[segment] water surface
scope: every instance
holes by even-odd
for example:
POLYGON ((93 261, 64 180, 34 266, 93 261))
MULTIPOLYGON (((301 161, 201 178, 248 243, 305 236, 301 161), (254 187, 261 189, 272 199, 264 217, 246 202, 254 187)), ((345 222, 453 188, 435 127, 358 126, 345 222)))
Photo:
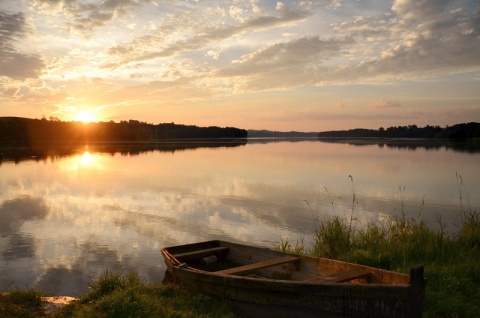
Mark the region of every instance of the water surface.
POLYGON ((149 282, 161 281, 166 267, 160 254, 160 247, 212 239, 221 239, 269 247, 287 238, 294 242, 303 238, 308 245, 313 240, 314 218, 330 218, 336 215, 349 220, 353 214, 355 228, 360 228, 369 222, 379 222, 396 217, 423 218, 433 227, 438 227, 440 219, 453 231, 457 229, 461 208, 479 210, 480 204, 480 151, 476 144, 396 140, 388 143, 375 140, 314 140, 251 139, 236 141, 199 141, 133 144, 63 146, 31 149, 1 149, 0 154, 0 292, 13 288, 38 287, 48 294, 77 296, 87 291, 87 284, 107 269, 136 271, 149 282))

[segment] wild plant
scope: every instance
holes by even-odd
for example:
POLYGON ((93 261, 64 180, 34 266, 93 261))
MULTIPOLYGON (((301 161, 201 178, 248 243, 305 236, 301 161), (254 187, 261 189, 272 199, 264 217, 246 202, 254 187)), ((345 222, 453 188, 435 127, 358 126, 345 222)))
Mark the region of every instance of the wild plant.
POLYGON ((459 196, 460 206, 460 211, 462 215, 462 216, 466 213, 472 213, 472 209, 470 203, 469 197, 466 188, 465 184, 464 184, 462 176, 456 172, 457 187, 459 196), (463 194, 465 193, 466 200, 467 199, 468 208, 467 210, 464 206, 463 199, 463 194))
POLYGON ((289 241, 288 238, 284 240, 282 239, 280 243, 274 243, 274 248, 279 251, 284 252, 298 254, 308 254, 309 252, 305 245, 304 238, 301 239, 300 242, 297 240, 294 247, 289 241))
POLYGON ((349 231, 351 234, 352 230, 352 223, 354 219, 357 220, 357 218, 354 218, 354 212, 355 208, 356 196, 354 185, 354 183, 352 175, 347 176, 351 179, 352 191, 352 207, 350 216, 349 231))
POLYGON ((121 272, 117 272, 107 269, 97 280, 89 284, 89 288, 92 290, 84 297, 89 298, 96 298, 111 294, 114 290, 136 289, 140 290, 145 287, 145 281, 140 278, 137 273, 133 272, 124 275, 123 271, 121 272))

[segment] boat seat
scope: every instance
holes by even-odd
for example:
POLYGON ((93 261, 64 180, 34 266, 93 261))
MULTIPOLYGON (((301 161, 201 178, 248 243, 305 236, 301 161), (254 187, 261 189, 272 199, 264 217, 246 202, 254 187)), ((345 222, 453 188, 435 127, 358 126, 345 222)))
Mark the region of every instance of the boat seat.
POLYGON ((328 275, 315 278, 307 280, 307 282, 331 282, 338 283, 350 281, 356 279, 362 278, 366 278, 369 279, 371 274, 370 272, 364 271, 357 269, 353 269, 349 270, 335 273, 328 275))
POLYGON ((211 248, 199 250, 198 250, 190 252, 182 253, 175 254, 173 255, 177 260, 185 262, 197 259, 203 258, 208 256, 217 254, 228 251, 230 247, 215 247, 211 248))
POLYGON ((233 268, 217 271, 214 273, 229 275, 238 275, 243 274, 254 271, 260 269, 274 266, 292 262, 297 262, 301 259, 298 257, 290 256, 282 257, 259 262, 233 268))

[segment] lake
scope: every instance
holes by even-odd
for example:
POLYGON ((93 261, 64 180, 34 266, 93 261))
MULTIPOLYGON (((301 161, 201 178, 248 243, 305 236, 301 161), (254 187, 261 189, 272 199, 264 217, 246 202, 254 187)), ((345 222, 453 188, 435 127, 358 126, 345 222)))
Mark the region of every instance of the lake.
POLYGON ((161 281, 166 267, 160 253, 161 247, 213 239, 220 239, 269 247, 286 239, 292 242, 303 240, 309 245, 313 241, 314 219, 326 219, 338 216, 353 221, 354 229, 361 229, 368 223, 403 217, 425 220, 432 228, 439 228, 442 221, 451 232, 457 230, 462 209, 480 210, 480 148, 478 143, 416 140, 396 140, 387 142, 382 140, 302 139, 247 139, 211 141, 184 141, 138 144, 74 145, 29 149, 0 149, 0 293, 15 288, 37 287, 49 295, 64 295, 77 296, 88 291, 88 284, 107 269, 137 272, 149 282, 161 281))

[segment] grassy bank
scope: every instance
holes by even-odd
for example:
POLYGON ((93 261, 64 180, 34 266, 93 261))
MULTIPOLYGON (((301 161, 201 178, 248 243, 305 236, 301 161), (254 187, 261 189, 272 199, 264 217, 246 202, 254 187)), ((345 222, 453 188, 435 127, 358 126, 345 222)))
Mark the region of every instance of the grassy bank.
MULTIPOLYGON (((175 317, 179 318, 202 317, 234 317, 230 309, 224 302, 190 292, 177 286, 158 284, 147 284, 135 273, 124 274, 115 272, 107 271, 90 285, 90 292, 64 307, 46 315, 49 317, 56 318, 65 317, 88 318, 114 317, 118 318, 127 317, 175 317)), ((15 290, 8 294, 0 296, 0 317, 4 318, 31 317, 44 317, 45 313, 42 309, 41 292, 37 290, 15 290)))
POLYGON ((434 230, 428 227, 423 220, 409 220, 405 218, 380 224, 370 224, 363 230, 354 230, 349 222, 336 217, 330 220, 322 221, 316 220, 315 243, 307 247, 302 241, 292 245, 288 240, 283 241, 275 247, 280 250, 321 257, 326 257, 406 273, 416 264, 425 264, 425 275, 427 279, 427 287, 424 317, 477 317, 480 310, 480 245, 480 216, 476 211, 462 211, 462 222, 457 233, 447 233, 440 220, 440 230, 434 230))

